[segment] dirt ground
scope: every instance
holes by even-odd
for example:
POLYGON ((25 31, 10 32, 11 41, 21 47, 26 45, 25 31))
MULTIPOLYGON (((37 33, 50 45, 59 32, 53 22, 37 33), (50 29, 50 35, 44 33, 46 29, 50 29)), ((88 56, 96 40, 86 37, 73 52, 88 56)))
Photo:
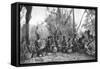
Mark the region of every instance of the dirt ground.
POLYGON ((87 54, 74 53, 69 54, 63 53, 50 53, 46 56, 40 57, 34 57, 30 59, 26 60, 23 62, 21 62, 21 64, 26 63, 38 63, 49 62, 53 62, 66 61, 71 61, 84 60, 91 60, 96 59, 90 56, 85 55, 87 54))

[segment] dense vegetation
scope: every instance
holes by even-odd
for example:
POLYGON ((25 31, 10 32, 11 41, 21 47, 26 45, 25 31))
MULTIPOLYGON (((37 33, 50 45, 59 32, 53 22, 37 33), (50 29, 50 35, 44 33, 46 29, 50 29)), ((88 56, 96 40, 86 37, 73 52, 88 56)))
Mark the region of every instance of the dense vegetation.
MULTIPOLYGON (((23 21, 25 22, 21 28, 20 33, 21 31, 20 46, 20 50, 21 56, 20 54, 21 60, 29 59, 27 58, 32 58, 38 56, 38 57, 48 55, 48 53, 55 53, 59 52, 64 53, 72 53, 76 52, 80 53, 84 53, 91 56, 95 56, 95 24, 95 11, 92 9, 84 9, 84 12, 81 18, 80 23, 80 24, 75 23, 75 15, 74 10, 76 9, 70 8, 51 8, 47 7, 47 11, 51 14, 44 20, 46 21, 36 26, 33 26, 31 29, 31 31, 29 31, 29 21, 31 17, 31 15, 30 17, 32 7, 24 7, 24 11, 23 9, 22 11, 23 7, 22 5, 21 9, 21 13, 23 10, 23 15, 26 8, 25 20, 23 21), (80 31, 79 33, 79 28, 82 27, 86 30, 84 32, 80 31), (85 19, 85 23, 81 25, 82 21, 83 18, 86 13, 85 19), (30 54, 32 55, 29 55, 30 54)), ((21 17, 24 18, 24 16, 21 17)))

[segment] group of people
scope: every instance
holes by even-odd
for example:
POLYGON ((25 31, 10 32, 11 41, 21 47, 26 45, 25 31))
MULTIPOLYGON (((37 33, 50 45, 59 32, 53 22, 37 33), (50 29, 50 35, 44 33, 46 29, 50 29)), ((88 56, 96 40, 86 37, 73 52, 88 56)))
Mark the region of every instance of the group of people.
POLYGON ((32 57, 35 55, 33 54, 37 54, 37 56, 43 55, 43 53, 47 54, 50 53, 63 52, 64 53, 68 51, 66 50, 72 47, 72 40, 70 37, 67 41, 65 38, 67 37, 63 36, 49 36, 47 39, 43 40, 42 39, 36 40, 34 42, 34 49, 32 53, 33 53, 32 57))
POLYGON ((49 37, 46 39, 40 39, 36 40, 33 42, 31 43, 34 43, 30 45, 32 50, 31 52, 32 54, 31 58, 32 57, 33 57, 35 53, 37 56, 41 56, 48 55, 48 53, 55 53, 60 52, 65 53, 69 53, 69 49, 70 49, 70 53, 73 52, 80 51, 78 50, 85 49, 85 45, 86 43, 85 42, 89 43, 88 42, 89 39, 85 39, 87 38, 83 35, 82 37, 78 38, 75 37, 74 39, 72 38, 67 38, 66 40, 66 36, 62 35, 57 36, 56 34, 56 36, 54 35, 51 36, 47 36, 49 37))

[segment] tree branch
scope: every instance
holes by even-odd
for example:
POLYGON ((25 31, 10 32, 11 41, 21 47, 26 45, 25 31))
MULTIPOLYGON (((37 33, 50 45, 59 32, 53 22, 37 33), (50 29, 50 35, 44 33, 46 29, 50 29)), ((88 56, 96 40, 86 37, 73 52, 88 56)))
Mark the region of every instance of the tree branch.
POLYGON ((77 32, 79 28, 80 28, 82 21, 84 15, 86 11, 86 9, 83 13, 83 14, 81 18, 80 23, 77 29, 77 32))
POLYGON ((73 10, 71 10, 64 24, 65 25, 70 17, 71 14, 73 10))

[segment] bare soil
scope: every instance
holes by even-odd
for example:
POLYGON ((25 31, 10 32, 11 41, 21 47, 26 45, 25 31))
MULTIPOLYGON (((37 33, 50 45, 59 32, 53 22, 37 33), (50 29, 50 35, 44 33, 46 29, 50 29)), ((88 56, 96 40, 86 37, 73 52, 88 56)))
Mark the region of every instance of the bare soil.
POLYGON ((66 61, 71 61, 84 60, 91 60, 95 59, 95 58, 87 55, 83 53, 79 54, 81 53, 72 53, 68 54, 64 53, 48 53, 48 55, 47 56, 35 57, 29 59, 21 62, 21 64, 26 63, 38 63, 49 62, 53 62, 66 61))

